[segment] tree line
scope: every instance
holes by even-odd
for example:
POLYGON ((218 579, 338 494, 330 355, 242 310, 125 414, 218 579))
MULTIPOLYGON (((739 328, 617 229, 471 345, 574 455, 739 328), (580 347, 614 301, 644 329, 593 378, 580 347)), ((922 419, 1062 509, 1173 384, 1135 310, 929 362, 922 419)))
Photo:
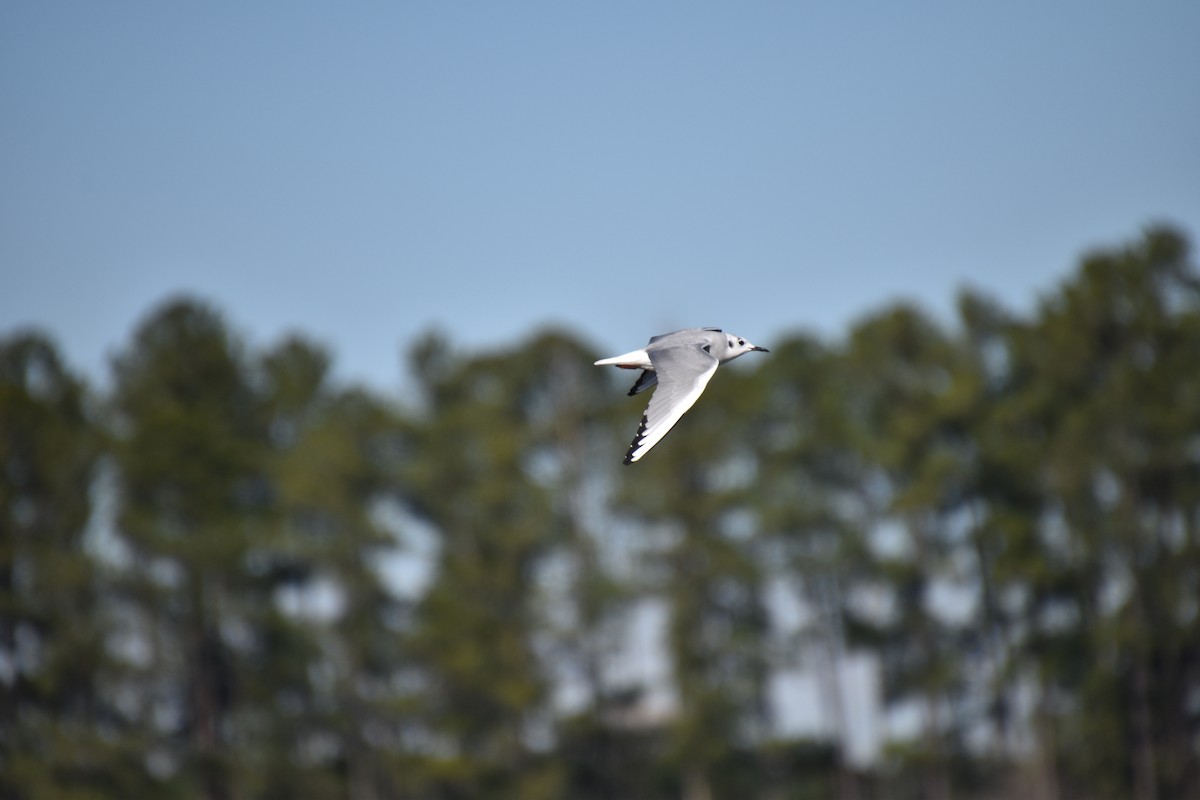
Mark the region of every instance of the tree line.
POLYGON ((329 351, 300 334, 266 348, 247 344, 213 306, 182 296, 153 309, 112 360, 109 389, 90 388, 43 331, 11 331, 0 342, 0 796, 23 800, 152 797, 211 800, 441 798, 831 798, 1198 798, 1200 793, 1200 278, 1181 232, 1156 226, 1125 245, 1091 253, 1028 313, 1015 313, 972 291, 961 294, 956 319, 942 322, 906 303, 863 317, 834 341, 792 332, 762 360, 723 371, 679 427, 641 463, 619 464, 645 398, 627 399, 614 371, 591 366, 599 354, 567 330, 544 330, 508 348, 464 353, 443 335, 428 335, 407 352, 411 395, 401 399, 332 380, 329 351), (852 718, 840 673, 852 653, 876 663, 887 736, 871 761, 850 757, 852 718), (779 728, 772 679, 801 665, 819 677, 828 735, 796 736, 779 728), (648 714, 650 687, 629 671, 632 621, 649 606, 662 611, 667 702, 648 714), (773 598, 783 594, 803 612, 786 625, 773 598))

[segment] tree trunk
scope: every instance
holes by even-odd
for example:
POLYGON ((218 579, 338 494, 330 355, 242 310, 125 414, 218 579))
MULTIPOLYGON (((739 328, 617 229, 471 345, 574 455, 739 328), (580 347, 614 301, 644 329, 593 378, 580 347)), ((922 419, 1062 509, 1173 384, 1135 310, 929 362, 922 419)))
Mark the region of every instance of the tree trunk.
POLYGON ((1039 687, 1039 699, 1035 706, 1034 717, 1032 721, 1034 728, 1036 750, 1032 753, 1032 772, 1029 796, 1034 800, 1058 800, 1059 796, 1056 756, 1057 739, 1053 720, 1038 710, 1044 701, 1044 687, 1039 687))
POLYGON ((952 796, 945 763, 945 751, 942 740, 940 717, 937 706, 939 700, 934 692, 926 696, 926 733, 929 758, 925 766, 923 779, 925 796, 930 800, 951 800, 952 796))
POLYGON ((703 768, 698 765, 693 764, 686 769, 683 778, 683 789, 682 800, 712 800, 711 786, 703 768))
POLYGON ((1135 748, 1133 769, 1134 775, 1134 795, 1137 800, 1157 800, 1157 782, 1155 768, 1155 753, 1151 717, 1148 671, 1144 654, 1138 653, 1135 659, 1133 678, 1134 702, 1134 728, 1135 748))
POLYGON ((222 649, 219 635, 209 620, 209 599, 213 593, 206 575, 196 577, 196 588, 193 594, 196 615, 192 635, 188 698, 191 721, 191 738, 204 798, 208 800, 229 800, 230 793, 225 761, 221 724, 225 714, 225 679, 222 649))
POLYGON ((840 598, 835 576, 812 576, 818 587, 810 598, 819 610, 820 640, 820 676, 823 687, 822 695, 826 703, 826 712, 832 720, 837 745, 836 752, 838 774, 839 800, 859 800, 857 780, 849 763, 849 720, 838 672, 838 668, 842 660, 842 623, 840 611, 840 598))

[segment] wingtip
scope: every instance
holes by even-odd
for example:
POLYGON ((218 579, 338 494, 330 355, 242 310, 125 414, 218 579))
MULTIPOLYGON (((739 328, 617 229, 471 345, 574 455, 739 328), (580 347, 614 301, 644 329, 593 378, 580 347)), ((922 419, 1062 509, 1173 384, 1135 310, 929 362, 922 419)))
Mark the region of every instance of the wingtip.
POLYGON ((628 465, 633 463, 639 459, 647 451, 643 450, 638 451, 641 446, 648 422, 648 417, 644 414, 639 425, 637 432, 623 460, 623 464, 628 465))

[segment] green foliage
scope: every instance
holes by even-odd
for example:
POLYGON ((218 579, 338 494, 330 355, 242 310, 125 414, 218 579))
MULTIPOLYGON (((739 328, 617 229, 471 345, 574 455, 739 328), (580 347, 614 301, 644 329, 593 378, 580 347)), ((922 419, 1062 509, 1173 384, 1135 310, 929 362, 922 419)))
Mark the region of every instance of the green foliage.
POLYGON ((937 320, 906 304, 867 315, 836 341, 792 334, 758 362, 727 366, 680 425, 643 463, 619 464, 645 395, 631 400, 585 345, 564 331, 544 331, 510 349, 464 354, 436 335, 410 351, 412 401, 402 406, 332 379, 329 353, 298 335, 261 350, 246 346, 212 307, 181 297, 153 310, 114 360, 111 390, 94 400, 42 334, 14 333, 0 344, 0 796, 19 798, 481 798, 928 797, 1187 798, 1200 792, 1200 312, 1200 280, 1183 236, 1159 227, 1124 247, 1096 252, 1025 317, 964 292, 955 321, 937 320), (883 716, 904 719, 867 765, 850 758, 855 701, 838 678, 850 654, 869 654, 879 670, 883 716), (783 739, 772 713, 772 679, 799 666, 816 675, 826 736, 813 741, 783 739), (666 687, 647 685, 630 667, 633 632, 660 610, 666 687), (800 610, 785 621, 779 596, 800 610))
POLYGON ((92 511, 90 487, 102 446, 82 383, 65 368, 53 343, 40 333, 18 333, 0 341, 0 795, 12 798, 88 798, 142 792, 148 788, 130 766, 136 755, 120 736, 135 737, 116 720, 104 683, 115 675, 106 650, 106 625, 98 606, 103 600, 103 578, 88 551, 87 522, 92 511))
POLYGON ((560 779, 556 767, 541 763, 530 744, 548 717, 549 668, 537 656, 535 635, 542 625, 537 578, 567 531, 549 488, 558 481, 537 479, 551 468, 569 482, 581 466, 572 451, 582 446, 561 431, 564 419, 578 427, 589 411, 578 407, 577 398, 558 396, 578 383, 583 354, 568 340, 549 335, 515 353, 455 359, 433 340, 418 346, 416 379, 432 413, 414 427, 412 457, 402 475, 411 508, 439 532, 436 581, 417 605, 409 649, 420 672, 420 712, 425 731, 457 766, 441 783, 462 796, 553 796, 560 779))
POLYGON ((1079 713, 1054 715, 1050 721, 1073 746, 1063 752, 1063 768, 1072 774, 1102 777, 1112 796, 1185 796, 1198 788, 1193 748, 1198 721, 1184 699, 1194 693, 1200 641, 1195 602, 1200 576, 1197 530, 1200 469, 1195 446, 1200 425, 1200 375, 1194 367, 1200 352, 1200 289, 1183 239, 1169 230, 1153 230, 1132 247, 1093 254, 1084 260, 1079 276, 1044 301, 1038 320, 1014 335, 1014 364, 1023 381, 1013 395, 1033 424, 1042 455, 1034 470, 1048 504, 1043 526, 1055 539, 1043 543, 1038 590, 1031 598, 1041 676, 1051 693, 1078 702, 1079 713))

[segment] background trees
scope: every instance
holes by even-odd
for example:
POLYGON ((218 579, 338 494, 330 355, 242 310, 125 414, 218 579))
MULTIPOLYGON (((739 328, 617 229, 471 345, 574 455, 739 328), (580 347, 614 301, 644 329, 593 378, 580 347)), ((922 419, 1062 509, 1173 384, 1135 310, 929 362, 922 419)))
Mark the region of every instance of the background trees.
POLYGON ((0 794, 15 797, 81 797, 134 791, 141 783, 126 769, 136 750, 137 732, 122 724, 113 690, 119 683, 109 651, 103 601, 106 587, 102 570, 89 546, 87 523, 94 503, 91 489, 103 444, 84 385, 66 368, 53 344, 41 334, 17 332, 0 341, 0 719, 0 794))
POLYGON ((771 356, 728 366, 676 431, 641 464, 619 465, 641 406, 569 331, 543 331, 509 349, 465 354, 435 335, 409 352, 411 393, 403 402, 331 380, 329 354, 299 335, 260 349, 245 343, 213 307, 182 297, 153 310, 114 360, 110 389, 91 394, 41 333, 12 332, 0 344, 0 791, 5 797, 408 798, 910 797, 1183 798, 1200 795, 1200 449, 1200 278, 1180 234, 1157 228, 1127 246, 1086 256, 1077 272, 1023 316, 966 293, 953 321, 902 304, 878 310, 832 342, 797 333, 772 345, 771 356), (849 745, 865 721, 851 710, 870 685, 843 680, 848 655, 869 655, 879 672, 883 748, 851 759, 849 745), (816 676, 818 733, 805 738, 781 726, 776 678, 799 667, 816 676), (635 651, 647 640, 661 643, 655 656, 635 651))
POLYGON ((1022 404, 1028 435, 1036 436, 1040 459, 1029 467, 1047 501, 1040 521, 1039 586, 1031 623, 1046 657, 1038 659, 1055 708, 1054 733, 1062 782, 1103 778, 1113 796, 1184 796, 1197 790, 1194 743, 1197 717, 1185 699, 1196 687, 1197 490, 1197 373, 1199 292, 1184 240, 1170 231, 1158 230, 1122 250, 1091 254, 1076 277, 1044 301, 1035 322, 1014 332, 1014 371, 1021 379, 1013 399, 1022 404))

